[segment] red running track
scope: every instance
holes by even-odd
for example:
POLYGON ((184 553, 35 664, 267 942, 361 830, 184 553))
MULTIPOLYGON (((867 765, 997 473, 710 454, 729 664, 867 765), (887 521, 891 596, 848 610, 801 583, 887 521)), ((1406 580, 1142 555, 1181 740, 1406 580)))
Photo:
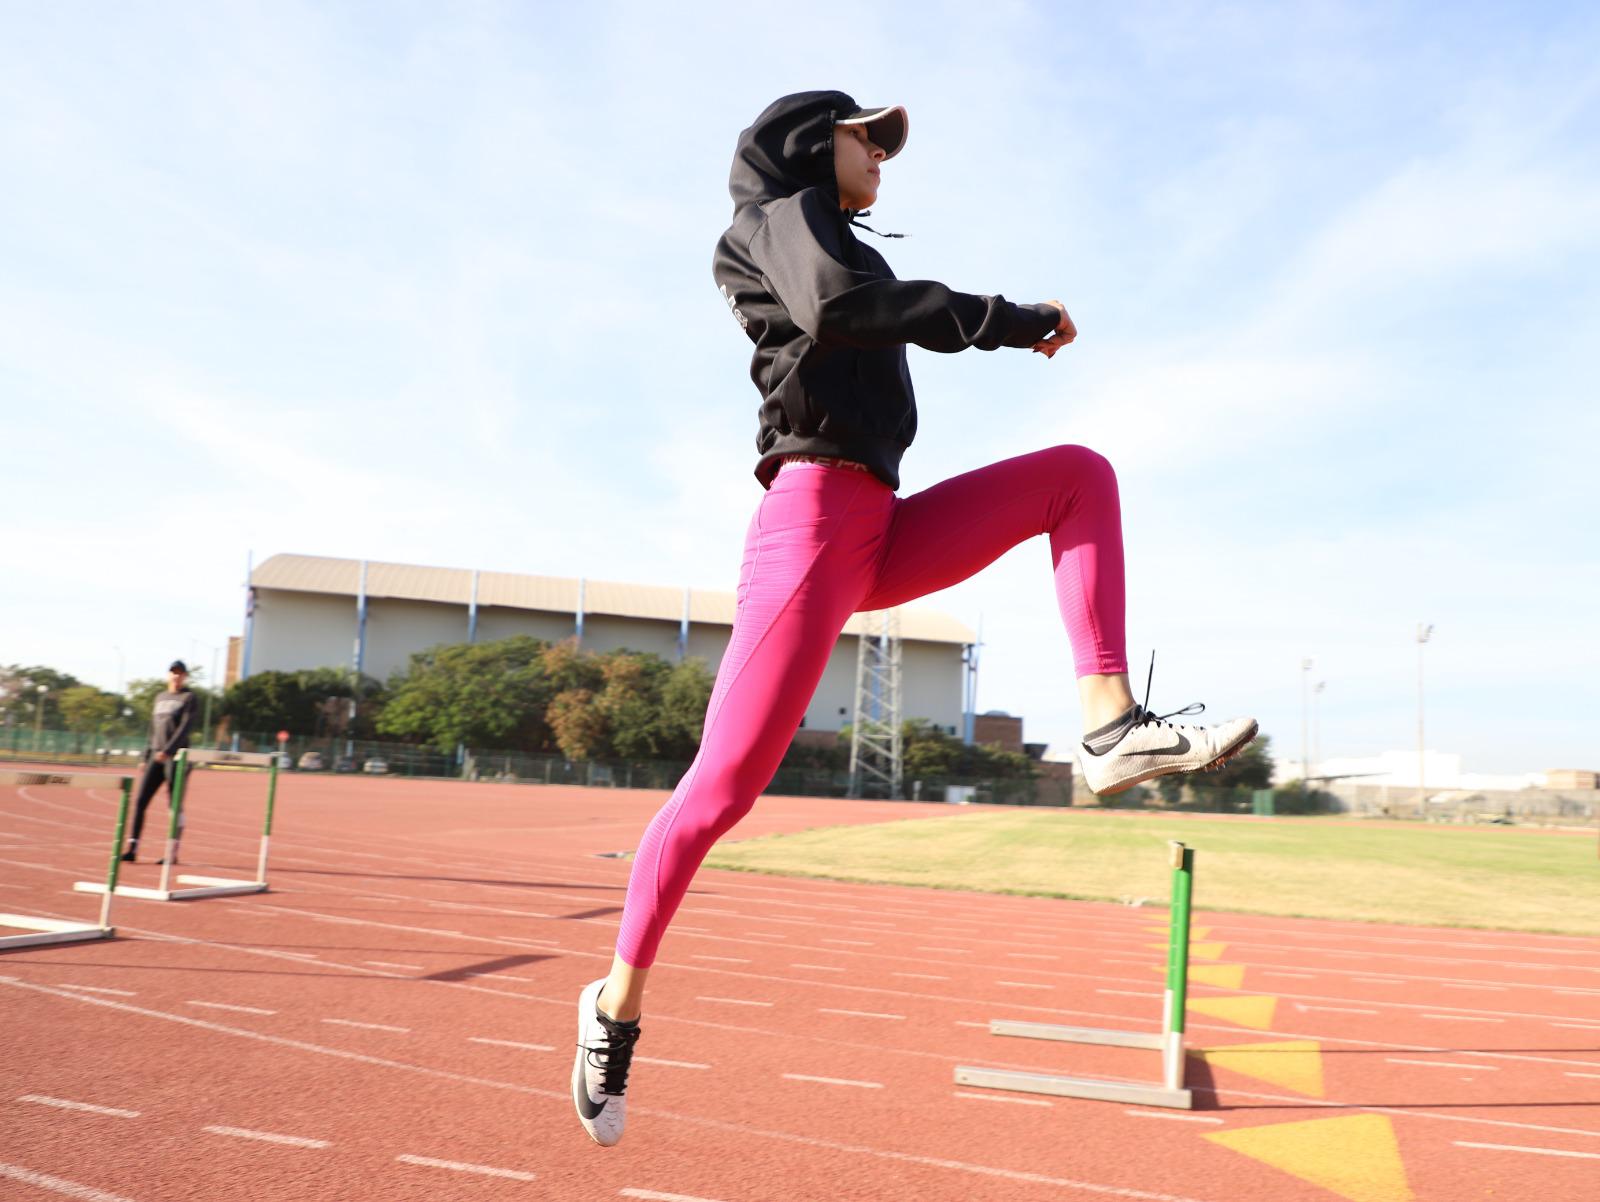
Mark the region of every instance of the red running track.
MULTIPOLYGON (((994 1016, 1148 1030, 1159 1020, 1164 910, 702 872, 664 946, 630 1091, 630 1130, 620 1148, 599 1149, 580 1131, 567 1094, 577 991, 609 964, 628 867, 599 853, 631 850, 661 793, 289 776, 281 783, 269 894, 176 903, 116 899, 117 940, 0 954, 0 1198, 164 1202, 185 1199, 639 1199, 786 1202, 797 1199, 1144 1199, 1216 1202, 1593 1199, 1600 1176, 1600 940, 1196 913, 1196 977, 1215 967, 1224 985, 1193 984, 1190 1048, 1284 1045, 1190 1062, 1195 1112, 962 1089, 951 1082, 957 1064, 1154 1079, 1155 1053, 1003 1039, 986 1033, 994 1016)), ((73 880, 103 879, 115 791, 0 790, 0 911, 92 918, 100 899, 70 892, 73 880)), ((209 771, 194 779, 184 867, 213 875, 251 875, 264 786, 259 776, 209 771)), ((947 807, 765 797, 735 837, 818 826, 944 816, 947 807)), ((124 880, 154 885, 158 868, 141 863, 124 880)))

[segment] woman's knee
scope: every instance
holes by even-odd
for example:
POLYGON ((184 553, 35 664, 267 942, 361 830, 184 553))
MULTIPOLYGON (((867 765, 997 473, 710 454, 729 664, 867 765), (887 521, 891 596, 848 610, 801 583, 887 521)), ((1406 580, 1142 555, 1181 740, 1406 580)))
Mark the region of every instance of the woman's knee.
POLYGON ((1087 447, 1074 444, 1061 444, 1040 453, 1048 458, 1052 476, 1071 491, 1078 492, 1086 485, 1091 489, 1116 490, 1117 478, 1113 464, 1103 455, 1087 447))

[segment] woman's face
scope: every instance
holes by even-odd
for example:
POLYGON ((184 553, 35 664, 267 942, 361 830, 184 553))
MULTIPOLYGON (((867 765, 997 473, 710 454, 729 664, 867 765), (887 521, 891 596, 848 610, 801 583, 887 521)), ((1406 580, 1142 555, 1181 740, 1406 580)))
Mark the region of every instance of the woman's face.
POLYGON ((839 192, 841 208, 858 211, 870 208, 876 199, 880 183, 880 165, 886 153, 868 138, 865 128, 859 125, 835 125, 833 142, 835 174, 839 192))

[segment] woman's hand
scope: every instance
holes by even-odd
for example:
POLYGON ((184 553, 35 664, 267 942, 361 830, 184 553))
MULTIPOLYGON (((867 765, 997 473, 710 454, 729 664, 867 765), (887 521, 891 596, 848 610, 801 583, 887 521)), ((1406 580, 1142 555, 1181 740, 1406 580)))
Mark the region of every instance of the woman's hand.
POLYGON ((1032 350, 1044 354, 1049 358, 1058 350, 1074 341, 1077 335, 1076 327, 1059 299, 1046 302, 1060 311, 1060 319, 1056 328, 1049 337, 1033 345, 1032 350))

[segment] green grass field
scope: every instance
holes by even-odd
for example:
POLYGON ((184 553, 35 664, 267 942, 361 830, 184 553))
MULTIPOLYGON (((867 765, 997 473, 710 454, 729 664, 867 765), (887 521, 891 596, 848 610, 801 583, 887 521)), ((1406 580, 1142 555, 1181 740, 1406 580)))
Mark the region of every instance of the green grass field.
POLYGON ((816 830, 717 845, 705 863, 712 867, 774 874, 1107 901, 1139 899, 1164 907, 1171 879, 1163 847, 1178 838, 1196 849, 1195 907, 1247 913, 1600 936, 1600 869, 1594 832, 1584 833, 1288 818, 1253 820, 1087 813, 1058 810, 984 808, 940 817, 816 830))

